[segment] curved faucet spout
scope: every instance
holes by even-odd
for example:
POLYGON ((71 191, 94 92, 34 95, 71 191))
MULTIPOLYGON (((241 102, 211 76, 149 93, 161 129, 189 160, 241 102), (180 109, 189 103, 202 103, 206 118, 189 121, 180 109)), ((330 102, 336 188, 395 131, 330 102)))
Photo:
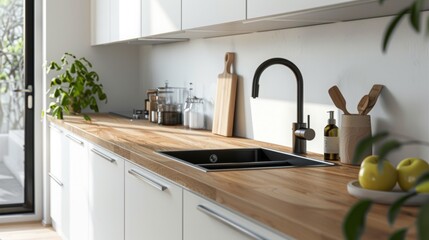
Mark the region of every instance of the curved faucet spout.
POLYGON ((295 75, 297 82, 297 122, 292 124, 293 152, 299 154, 306 154, 306 140, 312 140, 315 136, 314 130, 310 128, 309 123, 310 120, 308 120, 308 127, 303 121, 303 78, 301 73, 296 65, 290 61, 286 59, 280 58, 273 58, 265 61, 256 69, 253 80, 252 93, 252 98, 257 98, 259 93, 259 81, 260 77, 264 70, 270 66, 277 64, 283 65, 287 67, 292 70, 295 75))
POLYGON ((282 58, 273 58, 265 61, 256 69, 253 80, 252 93, 252 98, 257 98, 259 93, 259 81, 260 77, 264 70, 270 66, 278 64, 283 65, 291 69, 295 76, 297 81, 297 123, 303 123, 303 78, 301 73, 297 66, 289 60, 282 58))

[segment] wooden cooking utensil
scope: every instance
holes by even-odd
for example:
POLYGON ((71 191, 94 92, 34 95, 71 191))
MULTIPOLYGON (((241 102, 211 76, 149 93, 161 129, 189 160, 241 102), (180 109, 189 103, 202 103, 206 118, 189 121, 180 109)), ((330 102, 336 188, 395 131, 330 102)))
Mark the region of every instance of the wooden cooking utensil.
POLYGON ((214 105, 214 113, 213 118, 212 133, 225 136, 232 136, 233 125, 235 105, 236 95, 237 81, 237 75, 231 72, 232 65, 234 61, 234 53, 228 52, 225 56, 225 65, 224 72, 218 75, 216 99, 214 105))
POLYGON ((369 101, 367 109, 363 112, 363 115, 367 115, 372 109, 376 103, 379 96, 384 86, 379 84, 375 84, 371 89, 368 95, 369 97, 369 101))
POLYGON ((337 86, 336 85, 332 87, 328 90, 328 92, 329 94, 336 107, 342 110, 346 115, 350 115, 346 107, 346 102, 341 92, 337 86))
POLYGON ((364 95, 361 99, 359 103, 358 102, 358 106, 357 108, 360 115, 364 115, 363 114, 367 108, 369 104, 369 97, 368 95, 364 95))

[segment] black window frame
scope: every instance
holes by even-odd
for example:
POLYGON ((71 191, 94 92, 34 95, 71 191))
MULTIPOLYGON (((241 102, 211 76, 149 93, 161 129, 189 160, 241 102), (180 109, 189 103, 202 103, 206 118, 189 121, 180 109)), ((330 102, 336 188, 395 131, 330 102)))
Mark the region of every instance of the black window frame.
POLYGON ((25 92, 25 134, 24 147, 25 151, 24 162, 25 173, 24 184, 24 202, 22 203, 0 205, 0 215, 4 215, 24 213, 35 213, 35 186, 34 182, 35 177, 34 170, 34 127, 35 129, 34 120, 34 81, 35 75, 34 71, 35 59, 35 0, 24 0, 24 65, 25 87, 27 89, 32 89, 32 92, 25 92), (28 105, 29 101, 27 100, 30 96, 32 99, 32 105, 30 110, 28 105))

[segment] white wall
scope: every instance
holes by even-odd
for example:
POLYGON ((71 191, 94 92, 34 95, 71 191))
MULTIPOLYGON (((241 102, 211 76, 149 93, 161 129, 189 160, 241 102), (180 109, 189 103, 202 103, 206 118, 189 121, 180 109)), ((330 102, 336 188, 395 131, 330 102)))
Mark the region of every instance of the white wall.
MULTIPOLYGON (((377 104, 371 113, 374 132, 387 129, 393 133, 429 142, 429 110, 427 104, 429 100, 429 42, 414 33, 404 24, 395 33, 387 54, 381 52, 382 35, 390 18, 373 19, 308 27, 227 37, 195 40, 188 42, 140 47, 140 75, 142 80, 140 92, 163 84, 166 79, 171 85, 184 86, 185 82, 192 81, 196 88, 196 95, 206 98, 207 123, 211 126, 212 110, 215 93, 217 75, 223 71, 223 61, 225 52, 231 51, 236 53, 236 73, 240 76, 238 89, 236 115, 234 134, 240 136, 291 146, 291 122, 296 121, 296 84, 291 72, 282 66, 273 66, 265 71, 261 78, 259 99, 251 99, 251 89, 254 71, 264 60, 274 57, 281 57, 291 60, 300 68, 304 78, 304 88, 305 114, 311 114, 313 127, 317 134, 316 139, 308 143, 308 150, 323 153, 323 129, 329 116, 325 111, 335 109, 326 91, 333 85, 337 84, 345 96, 348 108, 351 112, 357 112, 356 107, 361 97, 368 92, 373 84, 377 83, 386 85, 377 104)), ((404 148, 391 158, 395 163, 405 156, 418 156, 428 158, 429 152, 428 147, 415 146, 404 148)))
POLYGON ((49 62, 53 60, 59 61, 64 52, 69 52, 74 54, 78 57, 86 57, 93 65, 95 70, 100 76, 100 82, 104 85, 104 89, 108 97, 108 104, 99 103, 100 111, 105 112, 115 110, 132 109, 132 107, 138 104, 139 94, 137 87, 139 83, 138 62, 138 46, 125 44, 119 44, 94 47, 90 46, 91 29, 90 18, 90 0, 46 0, 46 18, 45 22, 46 36, 46 54, 44 57, 45 61, 49 62))

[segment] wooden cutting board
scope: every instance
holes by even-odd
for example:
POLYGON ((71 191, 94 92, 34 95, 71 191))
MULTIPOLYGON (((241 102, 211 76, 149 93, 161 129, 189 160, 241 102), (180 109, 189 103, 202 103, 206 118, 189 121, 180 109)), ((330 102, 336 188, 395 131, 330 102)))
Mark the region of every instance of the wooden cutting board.
POLYGON ((236 96, 237 81, 238 81, 237 75, 232 73, 231 69, 234 61, 234 53, 228 52, 225 56, 225 65, 224 72, 218 75, 217 86, 216 99, 214 105, 214 111, 213 120, 212 133, 225 136, 232 136, 233 127, 236 96))

